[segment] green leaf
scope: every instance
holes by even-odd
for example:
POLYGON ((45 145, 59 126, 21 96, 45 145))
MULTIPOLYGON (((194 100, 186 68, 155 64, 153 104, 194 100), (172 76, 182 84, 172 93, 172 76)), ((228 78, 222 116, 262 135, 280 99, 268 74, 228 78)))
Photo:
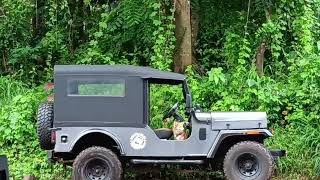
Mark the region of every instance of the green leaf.
POLYGON ((107 23, 105 22, 99 22, 99 25, 102 29, 106 29, 107 27, 107 23))

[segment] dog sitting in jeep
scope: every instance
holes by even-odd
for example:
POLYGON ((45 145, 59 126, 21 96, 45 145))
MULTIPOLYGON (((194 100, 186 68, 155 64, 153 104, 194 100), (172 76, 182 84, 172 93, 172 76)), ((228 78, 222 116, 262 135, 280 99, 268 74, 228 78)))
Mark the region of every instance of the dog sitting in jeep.
POLYGON ((174 121, 172 131, 173 131, 174 139, 175 140, 186 140, 188 137, 188 135, 185 128, 186 123, 184 122, 182 122, 174 121))

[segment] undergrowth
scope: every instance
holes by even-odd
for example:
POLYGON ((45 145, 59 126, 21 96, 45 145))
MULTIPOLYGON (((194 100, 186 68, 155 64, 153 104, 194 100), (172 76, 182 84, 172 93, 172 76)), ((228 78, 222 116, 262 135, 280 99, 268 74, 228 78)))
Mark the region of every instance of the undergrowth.
MULTIPOLYGON (((193 64, 186 71, 193 95, 194 104, 200 104, 204 111, 267 111, 269 123, 276 135, 266 142, 269 147, 286 149, 289 156, 280 160, 278 170, 281 178, 297 179, 302 178, 315 178, 320 175, 320 139, 319 135, 320 113, 320 82, 319 78, 320 64, 320 20, 320 0, 303 1, 299 0, 255 0, 243 1, 221 0, 203 0, 201 1, 191 1, 193 33, 193 64), (256 62, 260 51, 260 60, 264 61, 263 75, 258 76, 256 62)), ((31 173, 42 179, 64 179, 70 176, 69 171, 65 171, 61 165, 50 166, 46 161, 46 154, 39 147, 36 135, 35 119, 37 107, 46 98, 42 86, 45 82, 52 81, 53 68, 54 64, 127 64, 153 67, 158 69, 167 70, 173 69, 175 58, 181 39, 175 37, 175 5, 170 0, 140 0, 105 1, 87 0, 82 1, 52 0, 45 1, 13 0, 1 0, 0 6, 0 153, 9 155, 11 176, 17 179, 31 173)), ((176 101, 183 102, 179 88, 163 86, 151 89, 151 103, 152 127, 162 127, 162 113, 176 101)))

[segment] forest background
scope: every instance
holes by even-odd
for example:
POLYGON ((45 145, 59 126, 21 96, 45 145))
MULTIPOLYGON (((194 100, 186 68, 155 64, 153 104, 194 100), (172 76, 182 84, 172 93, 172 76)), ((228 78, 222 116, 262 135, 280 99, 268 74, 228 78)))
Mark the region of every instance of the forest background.
MULTIPOLYGON (((168 71, 173 71, 186 74, 191 87, 195 104, 200 104, 205 111, 264 111, 268 113, 269 125, 276 135, 266 142, 268 147, 285 149, 289 155, 279 161, 277 172, 280 177, 286 179, 312 179, 320 176, 320 81, 319 77, 320 65, 320 0, 194 0, 190 2, 185 0, 12 0, 0 0, 0 154, 6 154, 9 159, 11 176, 15 179, 20 179, 25 175, 33 174, 41 179, 64 179, 70 175, 70 170, 60 165, 49 165, 46 158, 46 152, 39 148, 36 132, 36 112, 39 104, 45 100, 47 95, 43 89, 45 83, 53 81, 53 65, 58 64, 125 64, 147 66, 168 71)), ((158 87, 152 93, 152 127, 162 126, 162 111, 179 99, 176 88, 158 87)))

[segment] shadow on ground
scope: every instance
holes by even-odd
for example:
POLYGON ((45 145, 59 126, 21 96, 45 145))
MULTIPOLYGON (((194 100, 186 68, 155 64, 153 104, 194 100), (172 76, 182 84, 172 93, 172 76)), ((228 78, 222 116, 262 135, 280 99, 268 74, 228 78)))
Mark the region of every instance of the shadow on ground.
POLYGON ((221 172, 217 171, 209 171, 205 169, 198 169, 200 168, 195 169, 187 168, 188 169, 177 168, 173 168, 169 166, 167 167, 163 166, 165 167, 158 168, 152 167, 143 167, 139 168, 135 167, 135 169, 130 169, 126 171, 125 176, 124 178, 130 180, 184 180, 188 179, 199 180, 224 180, 223 175, 221 172))

